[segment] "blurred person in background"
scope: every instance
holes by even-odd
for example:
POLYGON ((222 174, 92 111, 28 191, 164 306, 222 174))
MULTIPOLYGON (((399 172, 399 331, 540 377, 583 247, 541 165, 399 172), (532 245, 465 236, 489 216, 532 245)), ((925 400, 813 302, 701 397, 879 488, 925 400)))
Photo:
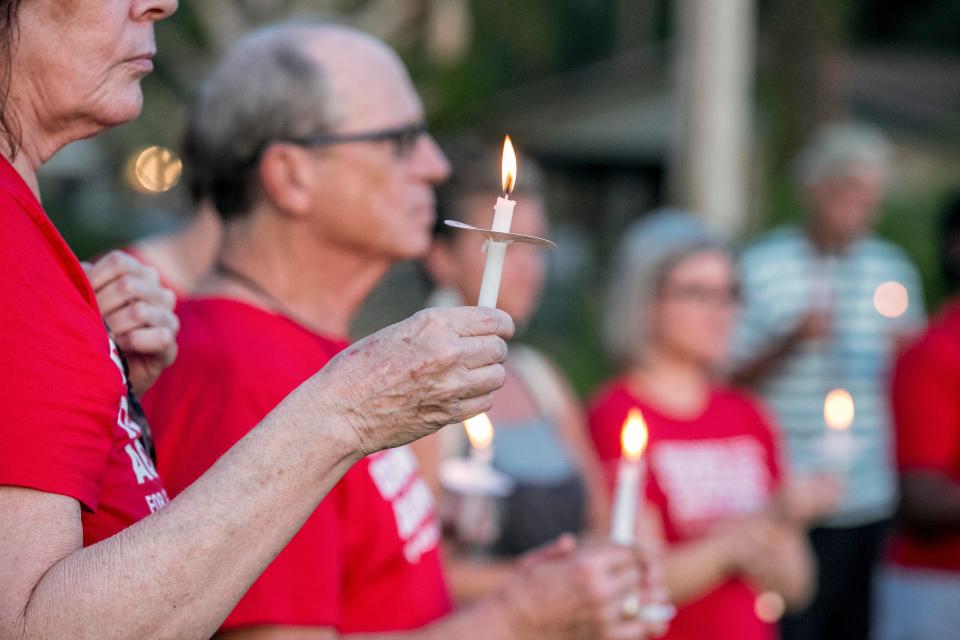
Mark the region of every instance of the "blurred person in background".
MULTIPOLYGON (((201 89, 192 127, 208 166, 214 204, 224 220, 224 241, 218 260, 191 297, 181 303, 180 356, 145 399, 155 425, 159 465, 174 496, 211 465, 308 375, 347 348, 347 328, 358 306, 395 261, 422 257, 429 248, 435 218, 433 185, 448 177, 449 163, 425 128, 423 108, 402 61, 386 44, 363 32, 335 25, 288 23, 258 30, 232 46, 201 89)), ((230 613, 219 634, 227 638, 333 638, 356 633, 370 639, 408 630, 404 638, 548 639, 643 638, 650 629, 622 604, 643 597, 648 571, 639 550, 613 546, 575 547, 568 538, 526 559, 500 590, 460 612, 453 611, 439 552, 440 533, 431 494, 408 447, 398 447, 361 459, 343 478, 230 613)), ((482 335, 474 340, 506 356, 504 344, 482 335)), ((381 374, 389 377, 396 365, 373 359, 381 374)), ((428 332, 434 309, 416 316, 428 332)))
MULTIPOLYGON (((955 297, 940 311, 923 335, 899 357, 893 373, 892 395, 900 489, 900 505, 896 531, 889 551, 888 562, 881 575, 877 606, 877 640, 937 640, 955 636, 960 628, 960 457, 960 305, 955 297)), ((943 272, 954 296, 960 284, 960 196, 954 195, 945 211, 941 227, 943 272)))
MULTIPOLYGON (((600 467, 588 437, 583 411, 568 383, 544 355, 530 347, 513 343, 506 364, 507 380, 488 416, 494 425, 493 466, 514 480, 513 491, 504 501, 498 537, 493 543, 494 557, 485 559, 468 558, 454 550, 447 567, 456 600, 469 601, 500 586, 511 573, 513 562, 508 560, 567 533, 600 532, 607 526, 608 501, 600 467)), ((480 228, 489 228, 492 221, 492 205, 500 194, 498 176, 499 152, 472 141, 461 141, 446 148, 453 168, 452 177, 438 189, 438 222, 434 229, 434 241, 424 263, 430 279, 438 288, 432 300, 435 304, 473 304, 478 298, 485 262, 484 237, 477 233, 454 230, 443 224, 443 219, 455 219, 480 228)), ((498 303, 522 329, 537 310, 545 283, 548 256, 542 248, 513 243, 507 252, 498 303)), ((525 159, 520 170, 522 176, 510 197, 518 203, 511 231, 539 237, 550 236, 540 170, 531 160, 525 159)), ((437 468, 440 460, 451 455, 465 455, 469 446, 462 429, 450 428, 413 447, 432 486, 438 493, 437 468)))
POLYGON ((744 250, 741 261, 745 308, 734 341, 734 379, 757 390, 772 409, 783 430, 788 458, 795 471, 834 473, 844 488, 840 510, 813 530, 810 537, 819 564, 817 596, 806 612, 785 618, 782 627, 785 640, 862 640, 869 634, 873 575, 896 502, 889 404, 889 374, 897 344, 920 327, 924 319, 923 298, 918 274, 902 250, 871 235, 891 172, 892 146, 881 133, 860 124, 835 124, 820 131, 798 157, 797 178, 808 209, 804 224, 774 230, 744 250), (854 399, 856 414, 850 431, 853 447, 846 468, 826 469, 824 405, 826 394, 833 388, 847 389, 854 399), (892 281, 906 291, 910 305, 897 319, 879 314, 873 301, 879 284, 892 281))
MULTIPOLYGON (((740 299, 738 274, 730 251, 694 217, 686 212, 659 211, 637 222, 624 233, 613 264, 606 320, 607 348, 622 375, 605 386, 593 400, 588 414, 592 437, 613 485, 621 452, 620 431, 631 408, 640 410, 650 432, 646 460, 646 500, 656 509, 667 546, 665 559, 666 587, 679 610, 665 637, 672 639, 758 640, 776 638, 776 628, 755 613, 757 595, 768 590, 791 609, 804 606, 812 594, 814 567, 801 524, 785 498, 785 470, 779 459, 780 436, 759 406, 744 393, 719 385, 716 375, 723 367, 740 299)), ((816 510, 829 506, 830 494, 810 495, 816 510)))

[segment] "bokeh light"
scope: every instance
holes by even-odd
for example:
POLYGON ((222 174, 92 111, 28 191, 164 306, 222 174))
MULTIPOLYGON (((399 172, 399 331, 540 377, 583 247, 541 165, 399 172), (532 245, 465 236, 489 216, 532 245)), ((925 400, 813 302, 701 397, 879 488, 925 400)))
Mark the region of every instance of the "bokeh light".
POLYGON ((837 388, 830 391, 825 398, 824 407, 824 417, 827 424, 831 429, 838 430, 844 430, 850 427, 855 417, 855 407, 853 399, 851 395, 847 390, 841 388, 837 388))
POLYGON ((876 288, 873 298, 874 305, 878 313, 883 316, 889 318, 896 318, 903 315, 907 311, 909 302, 907 289, 901 283, 894 281, 888 281, 881 284, 876 288))
POLYGON ((482 413, 465 421, 464 425, 471 444, 474 449, 485 449, 490 446, 493 440, 494 434, 493 426, 486 413, 482 413))
POLYGON ((129 158, 126 168, 126 178, 131 187, 141 193, 155 194, 170 191, 179 181, 182 174, 182 161, 174 152, 167 148, 159 146, 150 146, 135 153, 129 158))
POLYGON ((785 603, 781 595, 772 591, 766 591, 757 596, 755 602, 755 612, 758 618, 764 622, 772 624, 778 622, 784 614, 786 609, 785 603))

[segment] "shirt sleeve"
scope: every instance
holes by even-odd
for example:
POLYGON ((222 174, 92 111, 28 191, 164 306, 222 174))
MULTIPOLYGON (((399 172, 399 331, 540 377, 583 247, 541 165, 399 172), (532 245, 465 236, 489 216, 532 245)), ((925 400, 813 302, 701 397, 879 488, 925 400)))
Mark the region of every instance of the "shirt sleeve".
POLYGON ((102 320, 71 276, 69 260, 76 261, 51 226, 47 229, 10 195, 0 193, 0 206, 7 239, 0 254, 0 356, 0 484, 27 487, 77 498, 87 510, 95 510, 118 415, 122 384, 120 371, 110 359, 110 345, 102 320))
POLYGON ((919 343, 902 355, 894 368, 892 395, 897 461, 900 471, 919 470, 934 470, 951 471, 960 457, 960 371, 954 359, 957 353, 953 350, 947 351, 935 341, 927 339, 919 343))

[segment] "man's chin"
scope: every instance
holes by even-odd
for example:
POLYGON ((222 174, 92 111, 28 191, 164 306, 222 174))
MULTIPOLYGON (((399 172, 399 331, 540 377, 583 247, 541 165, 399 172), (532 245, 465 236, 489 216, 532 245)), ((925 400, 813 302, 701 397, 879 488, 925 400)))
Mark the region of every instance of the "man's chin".
POLYGON ((425 258, 430 248, 430 242, 428 241, 414 247, 413 244, 400 250, 395 257, 395 261, 412 260, 419 260, 425 258))

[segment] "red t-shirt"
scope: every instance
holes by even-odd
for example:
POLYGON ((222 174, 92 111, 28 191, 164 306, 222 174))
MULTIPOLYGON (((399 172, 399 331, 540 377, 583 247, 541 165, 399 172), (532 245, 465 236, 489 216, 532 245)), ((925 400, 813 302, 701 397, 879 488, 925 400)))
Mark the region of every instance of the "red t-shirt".
POLYGON ((167 498, 155 469, 140 440, 140 428, 127 414, 126 385, 119 357, 105 329, 94 294, 78 260, 47 217, 33 193, 9 163, 0 158, 0 223, 4 241, 0 256, 0 350, 0 485, 20 486, 68 496, 81 502, 84 546, 107 538, 166 504, 167 498))
MULTIPOLYGON (((892 397, 895 422, 897 464, 900 472, 926 470, 942 472, 956 482, 960 482, 960 304, 954 304, 939 315, 921 338, 902 354, 895 366, 892 384, 892 397)), ((936 538, 917 541, 900 532, 893 540, 890 551, 892 562, 902 566, 960 571, 960 534, 949 534, 936 538)))
MULTIPOLYGON (((647 501, 659 511, 667 545, 698 539, 713 524, 720 520, 757 511, 763 507, 780 479, 777 436, 755 404, 741 393, 720 388, 714 391, 703 414, 695 419, 675 419, 657 410, 631 390, 625 381, 619 380, 602 389, 592 402, 589 414, 591 437, 607 472, 608 484, 614 488, 620 453, 620 431, 630 409, 639 408, 648 426, 649 438, 645 459, 647 501)), ((665 637, 671 640, 698 640, 706 636, 718 640, 767 640, 775 637, 775 629, 754 614, 756 592, 741 579, 731 579, 699 599, 681 606, 665 637)))
MULTIPOLYGON (((439 529, 429 488, 418 475, 416 461, 407 447, 374 454, 354 465, 252 587, 224 623, 225 630, 262 624, 333 627, 342 632, 374 632, 417 628, 448 613, 452 607, 444 580, 438 548, 439 529)), ((237 301, 213 297, 182 301, 177 310, 182 322, 178 358, 148 393, 144 403, 154 429, 159 465, 173 496, 185 488, 260 421, 285 397, 348 344, 322 337, 285 318, 237 301)))

